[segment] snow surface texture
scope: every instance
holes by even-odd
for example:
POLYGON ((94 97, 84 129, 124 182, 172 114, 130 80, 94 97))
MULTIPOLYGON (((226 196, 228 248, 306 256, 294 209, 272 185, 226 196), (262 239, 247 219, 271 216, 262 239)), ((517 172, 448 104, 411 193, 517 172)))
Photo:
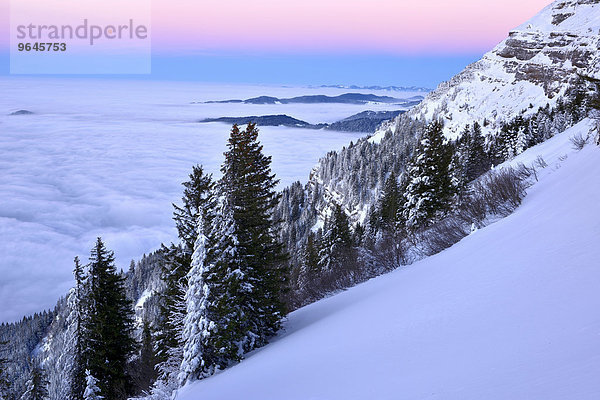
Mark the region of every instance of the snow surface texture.
POLYGON ((539 172, 540 181, 531 188, 522 205, 510 216, 474 233, 444 252, 303 308, 291 314, 283 332, 273 343, 253 353, 242 363, 211 378, 193 383, 180 390, 177 400, 230 400, 243 398, 250 400, 317 400, 386 399, 501 400, 512 399, 577 400, 598 399, 600 394, 600 296, 597 291, 600 286, 600 221, 597 208, 600 203, 600 149, 591 144, 576 154, 568 140, 577 132, 587 133, 591 124, 587 121, 520 155, 513 163, 534 161, 540 154, 549 165, 539 172))
MULTIPOLYGON (((225 116, 287 114, 314 123, 336 121, 366 109, 381 110, 399 108, 393 105, 372 105, 362 106, 342 104, 257 105, 223 104, 190 104, 195 101, 219 100, 267 95, 286 97, 308 94, 338 95, 347 91, 333 88, 289 88, 262 86, 247 87, 179 82, 161 82, 110 80, 41 79, 11 77, 0 79, 0 243, 0 321, 16 320, 27 314, 51 307, 72 285, 72 259, 77 254, 85 262, 96 237, 100 235, 115 252, 118 266, 126 269, 130 261, 176 238, 171 203, 180 201, 183 183, 195 163, 203 164, 210 172, 218 173, 230 126, 218 123, 198 124, 199 119, 225 116), (19 110, 32 111, 31 115, 8 115, 19 110)), ((296 180, 304 181, 319 158, 331 150, 340 148, 363 134, 274 127, 264 127, 260 135, 266 154, 273 155, 273 169, 284 186, 296 180)), ((393 93, 397 97, 413 97, 419 92, 393 93)), ((387 91, 361 91, 389 96, 387 91)))
MULTIPOLYGON (((525 109, 527 115, 548 104, 553 106, 575 80, 578 73, 593 76, 600 74, 600 61, 598 50, 600 43, 600 2, 587 0, 557 0, 531 19, 510 32, 509 36, 480 60, 470 65, 463 71, 431 92, 421 104, 410 111, 409 115, 430 119, 436 116, 441 117, 445 124, 445 134, 451 138, 456 138, 466 124, 472 124, 477 120, 483 127, 484 133, 498 129, 502 121, 510 121, 525 109), (490 123, 487 127, 483 126, 486 118, 490 123)), ((394 130, 395 121, 384 124, 370 140, 379 143, 387 130, 394 130)))

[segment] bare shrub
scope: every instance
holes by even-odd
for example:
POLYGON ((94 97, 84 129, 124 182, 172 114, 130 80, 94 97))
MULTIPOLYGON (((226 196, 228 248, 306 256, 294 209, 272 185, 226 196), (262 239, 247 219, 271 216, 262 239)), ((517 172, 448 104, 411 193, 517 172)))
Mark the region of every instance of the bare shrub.
POLYGON ((533 164, 529 167, 527 167, 530 171, 530 175, 534 177, 535 181, 537 182, 539 181, 538 177, 537 170, 533 164))
POLYGON ((588 138, 586 135, 585 139, 581 133, 578 133, 570 137, 570 141, 574 150, 579 151, 583 149, 587 143, 588 142, 588 138))
POLYGON ((426 252, 430 255, 438 253, 450 247, 458 242, 463 238, 468 235, 469 230, 466 224, 465 224, 457 218, 452 217, 448 217, 443 220, 436 223, 429 229, 424 237, 425 241, 426 252))
POLYGON ((540 154, 539 154, 534 162, 534 166, 535 166, 538 168, 543 169, 547 167, 548 165, 540 154))
POLYGON ((487 203, 489 211, 493 214, 504 216, 508 215, 518 207, 525 196, 527 184, 523 178, 526 176, 526 170, 519 168, 516 170, 510 167, 488 174, 483 180, 483 195, 487 203))
POLYGON ((375 242, 373 253, 378 264, 382 266, 386 271, 390 271, 399 267, 407 263, 406 254, 408 245, 404 234, 400 232, 384 232, 380 238, 375 242))
POLYGON ((437 253, 453 245, 469 234, 473 224, 478 227, 483 225, 488 215, 505 216, 513 212, 521 203, 526 193, 529 178, 536 175, 535 167, 528 167, 521 164, 514 168, 509 167, 498 171, 492 171, 473 183, 468 193, 455 209, 452 214, 432 225, 418 235, 418 239, 423 245, 423 252, 428 255, 437 253))
POLYGON ((481 180, 474 182, 470 190, 456 210, 456 216, 465 224, 469 224, 474 223, 479 224, 485 220, 488 212, 488 208, 485 194, 486 192, 481 180))
POLYGON ((328 295, 352 286, 366 279, 367 271, 363 271, 356 248, 349 248, 342 251, 338 248, 335 260, 329 266, 318 271, 306 271, 300 295, 298 296, 302 305, 310 303, 328 295))
POLYGON ((520 163, 514 168, 513 169, 516 174, 518 179, 526 183, 529 178, 536 175, 535 167, 531 166, 527 166, 522 163, 520 163))

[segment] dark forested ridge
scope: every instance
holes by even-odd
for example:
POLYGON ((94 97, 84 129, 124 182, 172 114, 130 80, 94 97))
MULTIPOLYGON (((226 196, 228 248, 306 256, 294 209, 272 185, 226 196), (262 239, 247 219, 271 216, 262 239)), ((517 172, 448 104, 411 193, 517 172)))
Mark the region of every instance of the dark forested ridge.
POLYGON ((322 103, 360 104, 374 103, 395 104, 409 106, 417 104, 422 100, 421 96, 414 97, 409 99, 404 99, 387 96, 380 96, 372 94, 354 93, 347 93, 337 96, 315 95, 308 95, 289 98, 280 98, 268 96, 261 96, 244 100, 234 100, 208 101, 204 103, 234 103, 257 104, 303 104, 322 103))
POLYGON ((200 120, 199 123, 217 122, 221 122, 230 124, 245 125, 249 123, 253 123, 259 126, 275 126, 298 127, 308 129, 324 129, 336 131, 373 133, 382 122, 389 120, 405 112, 405 111, 365 111, 330 124, 326 123, 313 124, 285 115, 272 115, 258 116, 236 117, 227 117, 211 118, 200 120))

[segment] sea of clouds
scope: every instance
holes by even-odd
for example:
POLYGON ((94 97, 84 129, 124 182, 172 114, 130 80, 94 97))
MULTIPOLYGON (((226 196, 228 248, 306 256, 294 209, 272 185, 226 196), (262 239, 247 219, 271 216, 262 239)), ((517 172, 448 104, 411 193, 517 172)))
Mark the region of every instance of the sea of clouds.
MULTIPOLYGON (((171 203, 180 201, 183 183, 194 164, 203 164, 207 170, 218 176, 230 126, 221 123, 199 124, 198 120, 211 117, 286 114, 312 123, 333 122, 364 110, 399 109, 392 105, 297 104, 281 105, 199 104, 193 102, 212 100, 241 99, 262 95, 281 97, 310 94, 338 95, 348 91, 342 89, 258 86, 239 86, 178 82, 2 77, 0 81, 0 225, 0 321, 12 321, 34 312, 50 308, 72 285, 72 260, 76 255, 86 262, 95 238, 101 236, 115 253, 118 267, 126 269, 131 260, 158 248, 160 244, 177 240, 172 218, 171 203), (32 111, 33 115, 8 115, 22 109, 32 111)), ((317 160, 331 150, 340 148, 364 134, 279 127, 260 128, 260 137, 266 153, 273 156, 273 170, 281 181, 280 189, 297 180, 305 181, 317 160)), ((386 92, 377 94, 410 97, 417 93, 386 92)))

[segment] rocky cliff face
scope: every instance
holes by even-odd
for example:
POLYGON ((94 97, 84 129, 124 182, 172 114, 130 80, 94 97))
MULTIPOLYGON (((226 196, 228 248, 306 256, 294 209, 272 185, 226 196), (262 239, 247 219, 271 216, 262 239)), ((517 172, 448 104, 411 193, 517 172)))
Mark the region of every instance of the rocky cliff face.
MULTIPOLYGON (((600 71, 600 58, 598 54, 600 43, 600 0, 557 0, 530 20, 510 32, 508 37, 480 60, 470 65, 463 71, 431 92, 424 101, 409 113, 414 117, 441 117, 446 123, 446 135, 451 138, 456 137, 464 125, 476 121, 483 125, 484 120, 488 121, 487 131, 495 130, 503 120, 508 120, 524 110, 531 114, 548 103, 552 106, 577 80, 577 74, 594 75, 600 71)), ((397 121, 383 125, 382 130, 394 130, 397 121)))

